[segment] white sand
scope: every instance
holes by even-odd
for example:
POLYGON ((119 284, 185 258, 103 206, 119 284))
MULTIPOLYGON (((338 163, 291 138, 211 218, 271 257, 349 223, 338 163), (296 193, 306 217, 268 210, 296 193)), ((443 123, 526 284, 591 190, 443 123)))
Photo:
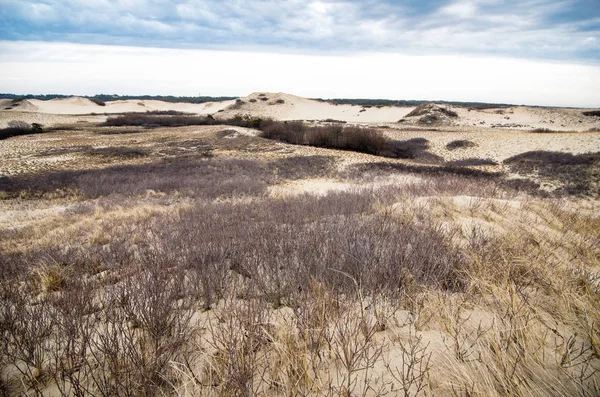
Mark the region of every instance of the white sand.
MULTIPOLYGON (((244 103, 238 107, 234 105, 226 108, 224 112, 219 113, 220 117, 232 117, 237 114, 244 114, 260 117, 268 117, 280 120, 323 120, 330 119, 356 123, 382 123, 398 125, 408 125, 417 123, 420 117, 409 117, 405 123, 395 124, 411 112, 415 107, 383 106, 375 106, 369 107, 346 105, 337 105, 281 93, 254 93, 241 99, 244 103), (264 102, 261 98, 267 98, 264 102)), ((458 113, 458 118, 448 118, 444 124, 465 127, 482 127, 529 131, 538 128, 546 128, 556 131, 587 131, 592 128, 600 128, 600 117, 587 117, 582 114, 583 109, 550 108, 517 106, 508 108, 500 108, 480 110, 463 107, 444 106, 458 113)))
POLYGON ((231 117, 237 114, 248 114, 263 117, 268 117, 280 120, 323 120, 330 119, 358 123, 396 122, 410 112, 414 107, 397 107, 387 106, 366 108, 361 106, 343 105, 337 105, 282 93, 262 93, 255 93, 239 99, 245 102, 240 108, 228 108, 222 113, 222 117, 231 117), (277 101, 285 101, 278 104, 277 101))
POLYGON ((234 103, 234 101, 210 102, 200 104, 188 103, 175 103, 153 100, 129 100, 107 101, 105 106, 101 106, 86 98, 76 97, 55 99, 45 101, 32 99, 21 101, 19 106, 14 107, 14 111, 25 112, 32 112, 56 114, 78 115, 94 113, 109 113, 142 112, 156 110, 172 110, 200 114, 204 114, 215 113, 224 108, 234 103))

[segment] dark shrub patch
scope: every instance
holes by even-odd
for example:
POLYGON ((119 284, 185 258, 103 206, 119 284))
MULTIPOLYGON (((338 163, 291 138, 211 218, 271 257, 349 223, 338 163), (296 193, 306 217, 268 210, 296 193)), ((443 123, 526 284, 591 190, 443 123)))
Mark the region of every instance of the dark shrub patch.
POLYGON ((97 105, 102 106, 106 106, 106 103, 100 99, 92 97, 88 99, 97 105))
POLYGON ((548 128, 536 128, 530 131, 533 133, 551 133, 555 132, 555 131, 548 128))
POLYGON ((240 109, 246 104, 246 102, 240 99, 236 99, 235 104, 231 105, 230 108, 235 110, 240 109))
POLYGON ((95 133, 103 135, 111 135, 130 134, 141 133, 145 131, 145 129, 141 128, 103 128, 103 129, 95 131, 95 133))
POLYGON ((445 161, 444 166, 456 167, 471 166, 497 165, 499 164, 491 159, 472 158, 464 159, 446 162, 445 161))
POLYGON ((268 164, 268 168, 274 171, 278 177, 286 179, 298 179, 330 176, 333 171, 333 166, 335 161, 333 157, 323 156, 293 156, 291 157, 286 157, 273 161, 268 164))
POLYGON ((505 163, 510 165, 512 171, 519 173, 530 173, 537 171, 540 176, 558 181, 564 185, 561 189, 564 193, 582 195, 596 195, 600 194, 599 184, 600 178, 600 152, 575 155, 569 153, 545 151, 531 151, 517 155, 505 160, 505 163))
POLYGON ((167 192, 178 191, 187 196, 209 199, 220 197, 255 196, 264 194, 272 175, 254 161, 231 159, 217 159, 197 160, 189 158, 176 158, 169 161, 137 165, 124 165, 98 169, 53 172, 39 175, 16 177, 0 177, 0 191, 4 191, 10 196, 15 196, 24 191, 33 197, 60 190, 71 190, 76 191, 91 199, 113 194, 130 195, 143 195, 148 190, 167 192))
POLYGON ((449 117, 454 118, 458 117, 458 113, 450 109, 441 107, 443 108, 439 108, 439 111, 449 117))
POLYGON ((121 158, 128 159, 148 156, 148 152, 144 150, 138 148, 122 147, 115 147, 91 148, 83 152, 88 155, 101 157, 108 158, 121 158))
POLYGON ((467 140, 455 140, 451 142, 450 142, 446 145, 446 149, 451 150, 461 149, 466 148, 475 147, 478 145, 477 144, 471 141, 467 140))
POLYGON ((205 117, 201 116, 175 115, 154 114, 149 112, 147 113, 128 113, 114 117, 109 117, 106 122, 103 123, 102 126, 130 126, 153 127, 174 127, 196 125, 210 125, 215 123, 205 117))
POLYGON ((421 137, 419 138, 414 138, 403 141, 394 141, 391 143, 392 151, 391 157, 416 160, 420 162, 432 164, 440 163, 443 159, 436 155, 427 151, 429 147, 429 141, 426 139, 421 137))
POLYGON ((311 127, 299 122, 280 122, 268 121, 261 124, 260 128, 262 132, 261 136, 266 138, 273 139, 295 144, 302 144, 319 147, 354 151, 378 155, 384 155, 388 149, 389 141, 380 131, 373 129, 354 127, 344 127, 340 125, 332 125, 311 127))
POLYGON ((408 159, 412 159, 416 158, 419 154, 429 148, 429 141, 424 138, 413 138, 408 140, 402 141, 397 141, 393 142, 394 156, 400 158, 408 159))
POLYGON ((40 124, 35 123, 31 125, 26 122, 22 121, 10 121, 8 124, 8 128, 0 129, 0 140, 22 135, 36 134, 43 132, 42 127, 40 124))
POLYGON ((430 109, 430 106, 429 106, 425 104, 418 106, 406 115, 405 117, 411 117, 422 116, 428 113, 430 109))
POLYGON ((581 113, 585 116, 593 116, 600 117, 600 110, 594 110, 590 111, 585 111, 581 113))
POLYGON ((569 153, 545 151, 531 151, 517 155, 505 160, 505 163, 511 164, 519 170, 528 172, 533 170, 536 167, 571 166, 588 165, 592 165, 596 163, 600 160, 600 152, 575 155, 569 153))
POLYGON ((359 172, 375 171, 390 172, 408 172, 417 174, 438 175, 443 175, 447 174, 485 179, 488 180, 499 180, 503 174, 475 169, 457 167, 426 165, 417 165, 401 163, 397 163, 377 162, 378 163, 361 164, 354 167, 359 172))
POLYGON ((440 117, 434 114, 427 114, 419 119, 418 122, 422 124, 433 124, 437 123, 441 121, 440 117))
POLYGON ((153 111, 148 111, 144 114, 151 115, 169 115, 173 116, 184 115, 193 115, 193 113, 188 113, 180 111, 172 110, 151 110, 153 111))
POLYGON ((424 124, 430 124, 435 123, 441 121, 442 116, 453 118, 458 117, 458 114, 454 111, 445 107, 435 104, 431 103, 427 103, 416 107, 416 108, 404 117, 417 117, 422 116, 418 122, 424 124))

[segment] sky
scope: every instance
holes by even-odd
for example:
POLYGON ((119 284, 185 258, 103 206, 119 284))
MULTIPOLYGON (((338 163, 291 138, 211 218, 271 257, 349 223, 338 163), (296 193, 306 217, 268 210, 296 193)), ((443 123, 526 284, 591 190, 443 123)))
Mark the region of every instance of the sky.
POLYGON ((45 94, 52 93, 87 95, 102 93, 126 94, 243 96, 255 91, 280 91, 309 97, 340 98, 437 99, 542 105, 600 107, 600 0, 256 0, 0 0, 0 92, 45 94))

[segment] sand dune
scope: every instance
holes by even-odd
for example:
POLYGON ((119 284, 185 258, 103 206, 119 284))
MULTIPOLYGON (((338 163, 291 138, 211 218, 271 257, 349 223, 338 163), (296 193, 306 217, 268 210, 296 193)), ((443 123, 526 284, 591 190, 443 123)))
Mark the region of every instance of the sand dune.
POLYGON ((440 107, 457 113, 457 117, 446 117, 438 123, 428 124, 420 121, 423 116, 411 117, 405 117, 416 107, 340 105, 304 98, 282 93, 254 93, 240 99, 238 103, 230 106, 220 113, 220 117, 232 117, 237 114, 245 114, 258 117, 269 117, 280 120, 325 120, 329 119, 357 123, 396 123, 404 118, 404 124, 430 125, 449 125, 469 127, 473 126, 517 130, 529 130, 541 128, 545 128, 557 131, 586 131, 592 128, 600 128, 600 117, 587 117, 582 114, 583 109, 545 108, 520 106, 480 110, 472 108, 441 105, 440 107))
POLYGON ((233 117, 240 114, 249 116, 282 120, 305 120, 310 121, 337 120, 351 123, 384 124, 391 126, 415 125, 429 127, 438 126, 480 127, 527 131, 544 128, 556 131, 586 131, 600 127, 600 117, 584 116, 581 109, 552 108, 517 106, 505 108, 479 109, 458 106, 438 105, 427 107, 430 113, 408 116, 416 107, 341 105, 309 99, 283 93, 253 93, 236 101, 209 102, 200 104, 188 103, 174 103, 155 100, 128 100, 108 101, 105 106, 101 106, 86 98, 76 97, 44 101, 40 100, 23 100, 17 105, 11 105, 10 101, 2 101, 0 123, 5 125, 7 120, 19 113, 18 119, 22 119, 24 114, 30 113, 60 115, 82 115, 111 113, 140 112, 159 110, 173 110, 198 114, 210 114, 225 118, 233 117), (438 110, 441 109, 456 114, 456 118, 438 110), (434 114, 440 117, 432 122, 428 114, 434 114))
POLYGON ((233 101, 211 102, 198 104, 190 103, 176 103, 154 100, 129 100, 107 101, 105 106, 101 106, 86 98, 76 97, 62 98, 45 101, 33 99, 21 101, 18 106, 13 107, 13 111, 26 112, 34 112, 54 114, 63 114, 78 115, 94 113, 111 113, 140 112, 158 110, 173 110, 201 114, 213 113, 234 103, 233 101))
POLYGON ((240 113, 272 118, 280 120, 322 120, 331 119, 358 123, 363 122, 367 123, 378 122, 396 122, 410 112, 414 107, 367 107, 348 105, 336 105, 331 103, 319 101, 282 93, 255 93, 239 99, 243 102, 233 105, 226 109, 222 116, 227 117, 240 113))

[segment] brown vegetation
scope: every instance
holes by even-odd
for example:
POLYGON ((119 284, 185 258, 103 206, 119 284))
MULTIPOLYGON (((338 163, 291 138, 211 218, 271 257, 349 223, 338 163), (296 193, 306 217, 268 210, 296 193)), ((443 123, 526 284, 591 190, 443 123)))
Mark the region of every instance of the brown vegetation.
POLYGON ((478 145, 477 144, 471 141, 467 140, 455 140, 450 142, 446 145, 446 149, 451 150, 462 149, 475 147, 478 145))
MULTIPOLYGON (((95 150, 88 139, 102 137, 94 134, 76 137, 79 146, 59 147, 92 159, 103 155, 103 168, 84 168, 0 178, 2 212, 0 234, 0 393, 4 395, 119 396, 493 396, 597 396, 600 392, 599 270, 600 218, 585 200, 556 200, 530 195, 525 182, 506 181, 502 174, 454 165, 426 166, 367 156, 279 144, 252 136, 236 136, 237 131, 209 128, 166 130, 164 135, 139 134, 144 145, 137 149, 130 136, 103 137, 114 145, 95 150), (317 178, 342 181, 353 188, 317 195, 271 196, 270 189, 281 184, 297 184, 317 178), (248 151, 251 144, 268 144, 279 151, 248 151), (209 156, 195 150, 215 145, 209 156), (153 157, 171 149, 165 157, 153 157)), ((356 150, 392 150, 419 158, 428 146, 427 138, 394 141, 376 131, 344 126, 309 127, 300 123, 282 123, 239 117, 232 124, 257 127, 279 139, 356 150)), ((598 153, 575 155, 547 152, 529 152, 506 161, 513 169, 561 178, 597 177, 598 153)), ((179 115, 158 115, 149 117, 191 117, 179 115)), ((66 144, 70 133, 62 133, 66 144)))

